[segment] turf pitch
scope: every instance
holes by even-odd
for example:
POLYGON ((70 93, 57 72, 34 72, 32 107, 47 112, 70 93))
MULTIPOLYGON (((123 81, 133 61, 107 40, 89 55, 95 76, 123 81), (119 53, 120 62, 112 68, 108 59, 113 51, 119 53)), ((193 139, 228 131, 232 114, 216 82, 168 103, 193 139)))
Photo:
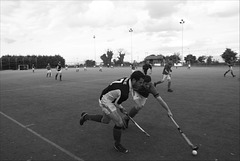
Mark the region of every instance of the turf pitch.
MULTIPOLYGON (((86 111, 90 113, 102 114, 98 104, 98 99, 103 88, 113 81, 117 79, 131 74, 131 68, 103 68, 103 72, 99 72, 97 68, 90 68, 86 71, 75 72, 75 69, 63 70, 63 81, 54 80, 55 70, 52 70, 53 74, 52 78, 46 78, 46 70, 37 70, 33 74, 31 70, 25 71, 0 71, 1 90, 0 97, 1 112, 25 126, 25 129, 1 114, 0 119, 1 130, 0 135, 1 142, 0 155, 0 160, 75 160, 74 156, 76 156, 83 160, 215 160, 239 160, 239 67, 235 67, 234 71, 237 77, 233 78, 229 75, 222 77, 228 67, 193 67, 189 70, 183 67, 177 69, 173 68, 172 79, 172 85, 173 93, 167 93, 167 81, 157 86, 161 96, 167 103, 172 111, 174 117, 184 132, 193 143, 199 145, 198 156, 191 156, 191 150, 181 136, 174 125, 168 117, 166 112, 151 95, 148 99, 146 105, 134 119, 142 128, 148 132, 151 136, 147 137, 143 134, 131 123, 128 130, 123 131, 122 138, 122 144, 131 151, 129 154, 123 154, 116 152, 113 148, 113 138, 112 133, 113 123, 106 125, 88 121, 83 126, 79 126, 79 119, 82 111, 86 111), (60 150, 42 138, 46 138, 55 144, 64 149, 60 150), (30 132, 26 127, 41 136, 39 137, 30 132), (65 154, 64 150, 71 153, 72 155, 65 154)), ((162 67, 154 67, 152 77, 153 82, 161 79, 162 67)), ((133 106, 133 102, 130 97, 128 101, 124 102, 123 106, 127 109, 133 106)))

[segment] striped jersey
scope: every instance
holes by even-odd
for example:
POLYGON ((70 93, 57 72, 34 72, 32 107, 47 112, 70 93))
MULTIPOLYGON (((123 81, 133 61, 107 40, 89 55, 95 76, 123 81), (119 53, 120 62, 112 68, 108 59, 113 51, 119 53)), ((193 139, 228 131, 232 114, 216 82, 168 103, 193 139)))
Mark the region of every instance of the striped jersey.
POLYGON ((108 100, 119 105, 123 102, 127 100, 129 96, 129 93, 132 88, 131 82, 129 78, 125 77, 112 82, 108 87, 103 90, 100 97, 101 100, 103 96, 104 97, 108 100))

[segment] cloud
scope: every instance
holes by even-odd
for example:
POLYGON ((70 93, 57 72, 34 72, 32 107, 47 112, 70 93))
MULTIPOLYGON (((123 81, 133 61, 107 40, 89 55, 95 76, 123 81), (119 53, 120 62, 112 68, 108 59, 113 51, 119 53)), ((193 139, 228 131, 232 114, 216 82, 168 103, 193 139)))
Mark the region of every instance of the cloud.
POLYGON ((229 17, 236 16, 238 15, 239 17, 239 1, 237 0, 233 0, 233 2, 232 0, 230 4, 229 1, 213 1, 211 5, 208 6, 208 15, 211 16, 224 18, 229 17))
POLYGON ((184 0, 180 1, 151 1, 146 3, 146 5, 145 9, 147 9, 150 16, 152 18, 158 19, 171 16, 172 14, 177 12, 180 9, 181 5, 185 4, 187 2, 184 0))
POLYGON ((9 44, 14 43, 16 40, 8 38, 4 38, 3 41, 9 44))

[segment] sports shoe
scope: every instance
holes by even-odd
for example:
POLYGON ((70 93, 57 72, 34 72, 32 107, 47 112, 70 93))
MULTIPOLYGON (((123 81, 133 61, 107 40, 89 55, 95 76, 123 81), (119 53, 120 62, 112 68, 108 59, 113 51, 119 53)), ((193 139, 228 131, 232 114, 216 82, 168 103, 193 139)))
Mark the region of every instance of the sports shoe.
POLYGON ((115 143, 114 146, 114 147, 118 152, 127 153, 129 152, 129 150, 125 148, 119 143, 115 143))
POLYGON ((173 90, 172 89, 168 89, 168 92, 173 92, 173 90))
POLYGON ((87 114, 88 113, 84 112, 81 114, 80 122, 79 120, 80 125, 83 125, 86 120, 85 117, 87 114))

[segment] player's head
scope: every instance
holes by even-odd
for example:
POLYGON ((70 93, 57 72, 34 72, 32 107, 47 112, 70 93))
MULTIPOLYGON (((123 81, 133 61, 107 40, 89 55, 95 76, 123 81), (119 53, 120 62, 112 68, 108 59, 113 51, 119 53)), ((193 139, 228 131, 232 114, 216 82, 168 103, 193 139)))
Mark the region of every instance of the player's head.
POLYGON ((149 75, 145 75, 143 86, 146 88, 149 88, 150 86, 151 81, 151 77, 149 75))
POLYGON ((130 77, 132 84, 133 89, 137 89, 141 87, 143 84, 145 76, 141 71, 134 71, 131 75, 130 77))

